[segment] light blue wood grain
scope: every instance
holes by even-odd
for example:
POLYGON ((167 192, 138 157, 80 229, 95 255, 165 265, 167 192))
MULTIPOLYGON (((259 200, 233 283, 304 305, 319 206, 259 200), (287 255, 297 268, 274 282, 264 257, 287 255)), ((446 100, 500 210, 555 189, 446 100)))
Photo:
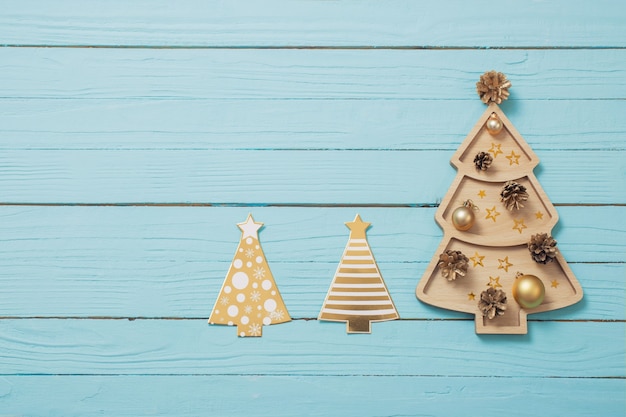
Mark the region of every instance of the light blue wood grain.
POLYGON ((510 46, 522 47, 585 46, 593 47, 612 46, 626 46, 623 24, 626 13, 618 2, 605 0, 592 2, 574 1, 565 3, 561 1, 535 2, 529 5, 509 0, 496 3, 480 0, 469 5, 461 0, 447 1, 445 5, 407 0, 390 2, 366 1, 266 1, 261 4, 252 0, 234 3, 227 1, 180 1, 173 5, 168 1, 108 1, 104 3, 86 3, 76 0, 66 1, 54 6, 43 0, 6 0, 0 3, 4 9, 0 19, 0 43, 23 45, 79 45, 256 46, 308 45, 317 46, 454 46, 477 47, 510 46))
MULTIPOLYGON (((99 150, 8 150, 0 154, 0 201, 7 203, 171 203, 314 204, 381 204, 426 205, 440 202, 457 173, 449 164, 451 151, 395 151, 373 150, 350 151, 286 150, 263 151, 249 150, 154 150, 147 151, 99 150)), ((547 151, 540 152, 541 166, 534 171, 553 204, 626 204, 626 166, 623 152, 611 151, 585 151, 547 151)))
POLYGON ((262 338, 240 338, 236 336, 236 328, 228 326, 209 326, 205 320, 140 320, 0 319, 0 350, 4 353, 0 375, 32 374, 41 375, 74 374, 97 375, 302 375, 337 376, 337 385, 344 375, 433 376, 532 377, 626 377, 626 364, 623 359, 626 342, 626 322, 531 322, 528 335, 475 335, 473 321, 422 321, 400 320, 372 324, 372 334, 346 334, 345 323, 298 320, 283 324, 264 327, 262 338))
MULTIPOLYGON (((124 207, 4 207, 0 211, 0 296, 0 316, 155 317, 207 317, 221 287, 241 234, 235 223, 242 221, 249 211, 267 226, 259 234, 267 258, 292 318, 316 318, 349 236, 344 221, 353 219, 356 209, 284 208, 124 207)), ((594 219, 586 219, 587 207, 559 207, 567 225, 555 233, 559 246, 585 291, 583 301, 569 308, 530 317, 536 319, 582 320, 624 320, 626 300, 623 289, 626 264, 622 263, 625 244, 624 228, 609 231, 614 218, 624 216, 624 207, 596 207, 594 219)), ((431 307, 417 301, 414 290, 442 237, 433 219, 434 209, 414 209, 364 208, 358 210, 364 219, 373 223, 367 236, 401 318, 465 318, 469 316, 431 307)))
POLYGON ((340 377, 266 376, 251 376, 245 377, 214 375, 189 377, 167 376, 134 376, 126 377, 88 376, 72 377, 52 376, 0 377, 0 406, 4 413, 34 417, 55 415, 61 409, 65 417, 117 416, 122 417, 152 416, 156 415, 186 417, 202 415, 237 416, 249 415, 273 417, 291 417, 299 412, 311 416, 333 417, 339 413, 343 416, 451 416, 463 411, 470 414, 518 416, 539 415, 561 415, 586 417, 593 414, 608 417, 623 416, 626 406, 623 394, 626 387, 626 381, 622 379, 566 379, 516 377, 508 378, 487 378, 424 376, 346 376, 340 377))
POLYGON ((336 99, 371 100, 460 99, 477 103, 476 82, 487 69, 494 68, 507 74, 513 84, 510 100, 547 100, 624 99, 626 95, 626 49, 538 50, 330 50, 308 49, 285 50, 267 49, 258 50, 242 49, 115 49, 81 48, 1 48, 0 53, 0 89, 3 98, 124 99, 238 99, 242 100, 275 99, 336 99))
MULTIPOLYGON (((76 260, 85 259, 107 262, 132 260, 139 256, 140 262, 173 261, 179 259, 188 262, 230 262, 242 233, 236 226, 251 212, 256 220, 266 223, 260 234, 264 250, 270 261, 338 263, 347 241, 349 231, 344 224, 358 213, 373 226, 368 231, 368 240, 379 263, 425 262, 430 260, 442 237, 441 230, 434 221, 435 208, 355 208, 197 207, 2 207, 1 235, 6 259, 18 259, 24 263, 36 252, 38 258, 52 261, 67 254, 77 254, 76 260)), ((564 257, 572 262, 623 262, 626 226, 614 220, 624 216, 624 207, 558 207, 562 219, 555 229, 554 236, 564 257)))
MULTIPOLYGON (((234 149, 362 149, 447 150, 453 153, 478 120, 485 108, 479 101, 457 100, 262 100, 157 100, 145 99, 113 101, 105 99, 1 99, 0 104, 1 150, 24 149, 180 149, 201 150, 234 149)), ((501 107, 524 138, 537 153, 547 150, 573 150, 580 149, 625 151, 626 119, 626 100, 586 100, 582 102, 566 100, 517 100, 504 102, 501 107)))
POLYGON ((1 374, 70 375, 315 375, 433 375, 499 377, 626 377, 624 350, 626 324, 622 322, 530 322, 528 335, 475 335, 473 321, 422 321, 400 320, 372 324, 372 334, 347 335, 345 323, 298 320, 278 325, 264 327, 262 338, 237 338, 235 326, 209 326, 205 320, 62 320, 6 319, 0 321, 0 349, 6 353, 0 360, 1 374))

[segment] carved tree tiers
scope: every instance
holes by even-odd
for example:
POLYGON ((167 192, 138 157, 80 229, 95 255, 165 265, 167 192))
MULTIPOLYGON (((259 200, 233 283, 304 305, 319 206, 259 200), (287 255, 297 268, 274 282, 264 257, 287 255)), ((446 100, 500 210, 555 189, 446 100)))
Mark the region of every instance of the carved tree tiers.
POLYGON ((436 212, 435 219, 443 229, 444 237, 415 292, 420 301, 443 308, 475 314, 476 333, 527 334, 527 314, 553 310, 571 305, 581 300, 583 295, 582 288, 559 252, 553 262, 544 265, 533 261, 527 246, 532 234, 549 233, 558 221, 558 214, 532 172, 540 161, 496 103, 491 103, 452 158, 451 163, 459 172, 436 212), (545 288, 545 298, 539 306, 531 309, 522 308, 513 297, 512 288, 518 272, 539 277, 545 288), (470 259, 467 274, 450 282, 440 275, 439 255, 447 250, 459 250, 470 259), (504 291, 507 296, 507 308, 503 315, 491 319, 485 318, 477 306, 481 293, 490 287, 504 291), (526 187, 528 198, 519 209, 508 210, 501 201, 500 194, 506 181, 514 181, 526 187), (452 224, 452 213, 468 199, 474 203, 475 223, 468 231, 457 230, 452 224), (487 152, 494 158, 488 170, 477 170, 473 159, 480 152, 487 152), (486 129, 486 123, 494 113, 504 125, 500 133, 492 134, 486 129))

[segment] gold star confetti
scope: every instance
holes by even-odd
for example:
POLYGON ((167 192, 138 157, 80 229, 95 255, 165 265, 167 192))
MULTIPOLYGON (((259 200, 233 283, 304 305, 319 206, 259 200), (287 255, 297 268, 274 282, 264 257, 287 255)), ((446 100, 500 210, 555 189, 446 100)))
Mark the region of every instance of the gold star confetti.
POLYGON ((524 223, 524 219, 519 219, 521 220, 514 219, 514 225, 511 229, 518 230, 521 235, 522 231, 522 230, 527 228, 527 227, 524 223))
POLYGON ((551 287, 553 288, 557 288, 559 284, 557 280, 552 280, 551 283, 551 287))
POLYGON ((522 155, 518 155, 513 151, 511 151, 511 155, 506 156, 506 159, 510 159, 509 160, 510 165, 516 164, 519 165, 519 159, 521 156, 522 155))
POLYGON ((500 213, 496 211, 496 207, 494 205, 492 209, 487 208, 486 211, 487 211, 487 215, 485 218, 485 219, 489 219, 489 218, 493 219, 494 222, 496 222, 496 217, 501 214, 500 213))
POLYGON ((501 150, 501 144, 499 144, 491 143, 492 146, 491 147, 488 151, 489 153, 493 154, 493 157, 496 158, 498 154, 504 153, 501 150))
POLYGON ((498 269, 504 269, 506 273, 507 272, 509 267, 513 266, 513 264, 509 262, 508 256, 503 259, 498 259, 499 263, 498 269))
POLYGON ((541 211, 537 211, 535 214, 536 219, 543 219, 543 213, 541 211))
POLYGON ((475 300, 475 294, 472 292, 471 291, 468 295, 468 300, 475 300))
POLYGON ((478 195, 481 199, 485 197, 486 195, 486 194, 485 190, 479 190, 478 195))
POLYGON ((489 278, 490 282, 486 285, 495 289, 499 288, 503 287, 502 286, 499 281, 500 277, 499 276, 494 278, 490 276, 489 278))
POLYGON ((469 259, 472 260, 473 264, 473 267, 475 267, 478 265, 482 266, 484 267, 483 263, 483 259, 486 257, 478 254, 478 252, 475 252, 474 256, 469 259))

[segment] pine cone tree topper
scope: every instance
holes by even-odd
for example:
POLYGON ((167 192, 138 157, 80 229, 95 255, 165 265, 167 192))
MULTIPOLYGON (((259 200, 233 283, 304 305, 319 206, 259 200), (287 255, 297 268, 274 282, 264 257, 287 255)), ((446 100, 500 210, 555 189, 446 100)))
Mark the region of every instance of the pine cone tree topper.
POLYGON ((441 275, 449 281, 456 280, 457 275, 462 277, 466 275, 469 264, 469 259, 461 251, 447 250, 444 253, 440 254, 440 260, 438 265, 441 270, 441 275))
POLYGON ((476 84, 477 91, 482 102, 486 104, 493 102, 500 105, 504 100, 508 99, 509 95, 508 89, 513 85, 510 82, 503 73, 492 70, 481 75, 480 80, 476 84))
POLYGON ((532 235, 528 244, 528 248, 534 261, 538 263, 545 264, 552 262, 557 255, 557 241, 551 236, 546 233, 541 233, 532 235))
POLYGON ((525 206, 521 203, 527 200, 529 196, 526 190, 526 187, 514 181, 509 181, 505 183, 500 195, 501 197, 501 202, 503 202, 506 209, 510 211, 514 208, 517 210, 525 206))
POLYGON ((507 299, 506 294, 502 290, 491 287, 481 293, 480 300, 478 304, 478 309, 482 312, 483 316, 493 320, 494 317, 503 315, 506 310, 507 306, 506 307, 507 299))

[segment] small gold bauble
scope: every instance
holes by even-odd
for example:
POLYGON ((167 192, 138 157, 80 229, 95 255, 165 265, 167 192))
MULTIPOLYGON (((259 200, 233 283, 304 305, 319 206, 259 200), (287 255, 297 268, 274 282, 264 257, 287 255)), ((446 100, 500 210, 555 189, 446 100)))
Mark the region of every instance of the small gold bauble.
POLYGON ((520 274, 516 279, 513 285, 512 292, 514 298, 521 307, 531 309, 539 306, 543 302, 545 294, 545 289, 544 285, 540 279, 533 275, 528 275, 520 274))
POLYGON ((496 114, 497 113, 492 113, 487 121, 485 126, 486 126, 487 131, 492 135, 497 135, 501 131, 503 127, 503 123, 502 122, 496 114))
POLYGON ((451 219, 452 223, 457 230, 463 231, 467 231, 474 225, 475 221, 475 216, 473 211, 475 206, 473 204, 469 199, 462 206, 457 208, 453 211, 451 219))

